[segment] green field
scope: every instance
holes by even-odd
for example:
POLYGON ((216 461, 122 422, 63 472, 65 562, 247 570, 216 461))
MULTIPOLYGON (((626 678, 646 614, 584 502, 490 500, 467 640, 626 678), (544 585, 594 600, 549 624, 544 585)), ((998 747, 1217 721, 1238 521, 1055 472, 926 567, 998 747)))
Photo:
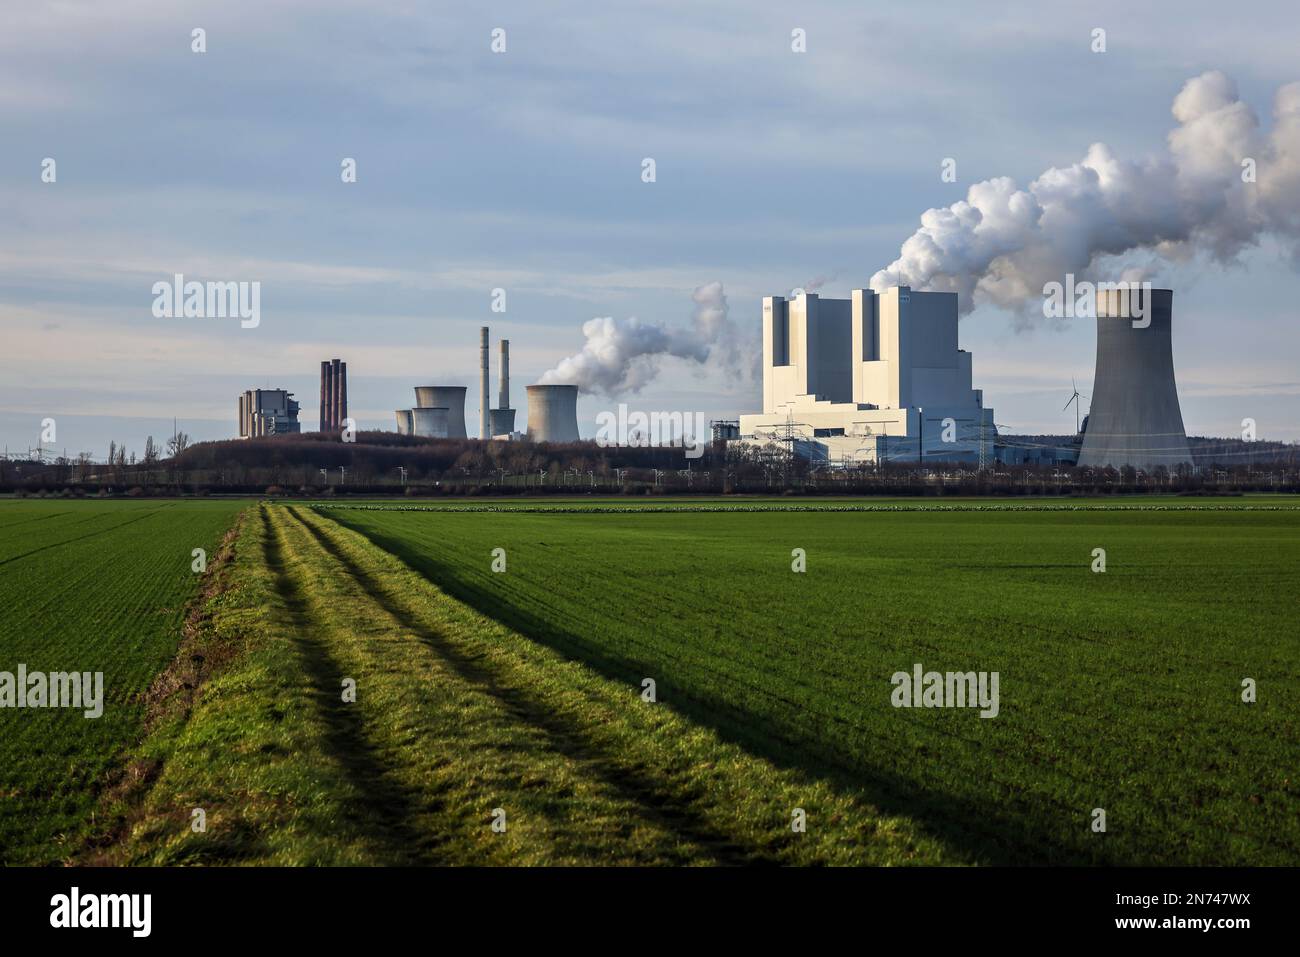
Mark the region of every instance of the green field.
POLYGON ((0 670, 14 673, 21 662, 30 670, 104 672, 103 716, 86 720, 81 710, 0 708, 0 863, 44 863, 62 860, 75 850, 92 825, 91 817, 100 787, 142 730, 146 693, 156 675, 175 655, 186 604, 199 590, 199 576, 191 571, 191 549, 204 548, 211 556, 243 503, 190 501, 163 502, 0 501, 0 670))
POLYGON ((329 508, 327 512, 488 616, 632 686, 655 677, 660 700, 756 753, 830 781, 920 825, 947 848, 945 859, 976 862, 1293 863, 1300 859, 1300 790, 1295 761, 1300 733, 1300 631, 1293 614, 1300 569, 1300 511, 916 511, 617 514, 490 514, 329 508), (989 721, 963 710, 894 709, 889 676, 918 662, 937 671, 999 671, 1002 713, 989 721), (505 575, 490 570, 490 551, 500 546, 509 558, 505 575), (791 573, 791 549, 807 550, 808 572, 791 573), (1257 680, 1259 702, 1241 702, 1241 680, 1257 680), (1106 809, 1107 834, 1091 833, 1091 811, 1106 809), (1097 546, 1108 552, 1104 575, 1089 570, 1097 546))
POLYGON ((105 670, 113 707, 98 722, 67 714, 1 711, 4 860, 12 862, 371 864, 739 863, 930 864, 1293 864, 1300 860, 1300 796, 1295 761, 1300 733, 1300 630, 1293 617, 1300 570, 1300 513, 1287 498, 1233 500, 1011 501, 629 501, 275 504, 249 506, 224 560, 210 573, 180 654, 182 605, 197 594, 188 549, 215 546, 239 503, 0 503, 1 664, 105 670), (1000 711, 892 708, 890 675, 919 663, 930 670, 999 673, 1000 711), (145 700, 159 670, 197 655, 210 663, 195 699, 145 700), (1242 679, 1257 681, 1258 702, 1242 703, 1242 679), (1091 572, 1093 549, 1106 549, 1106 573, 1091 572), (794 808, 807 812, 807 833, 790 830, 794 808), (1106 809, 1106 833, 1092 832, 1093 808, 1106 809), (807 572, 791 572, 794 548, 806 550, 807 572), (656 681, 657 702, 641 699, 644 678, 656 681), (492 571, 493 549, 505 549, 506 571, 492 571), (191 829, 193 808, 205 810, 206 831, 191 829))

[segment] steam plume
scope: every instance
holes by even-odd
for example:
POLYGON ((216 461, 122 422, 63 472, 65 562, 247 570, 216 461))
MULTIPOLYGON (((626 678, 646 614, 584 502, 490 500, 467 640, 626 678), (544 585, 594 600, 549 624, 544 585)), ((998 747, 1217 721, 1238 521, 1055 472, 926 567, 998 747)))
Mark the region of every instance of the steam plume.
POLYGON ((661 322, 633 317, 621 320, 605 317, 588 320, 583 326, 585 341, 581 351, 564 359, 541 377, 540 384, 575 384, 583 392, 612 396, 622 393, 636 393, 656 377, 662 357, 671 356, 701 364, 707 363, 735 373, 743 368, 746 347, 728 313, 728 306, 722 283, 717 281, 697 287, 691 296, 695 305, 691 324, 673 328, 661 322))
POLYGON ((921 291, 957 291, 962 312, 986 302, 1015 311, 1042 297, 1043 284, 1073 272, 1077 279, 1114 279, 1112 274, 1092 276, 1105 257, 1137 254, 1148 259, 1185 260, 1200 254, 1225 263, 1269 234, 1281 240, 1300 267, 1300 83, 1285 84, 1275 94, 1273 130, 1265 135, 1253 110, 1238 99, 1235 82, 1221 72, 1211 71, 1186 81, 1171 109, 1178 126, 1169 133, 1167 154, 1144 160, 1122 160, 1104 143, 1093 143, 1082 160, 1066 168, 1050 168, 1022 190, 1010 178, 1000 177, 971 185, 965 200, 923 213, 920 228, 902 244, 899 258, 871 278, 871 288, 879 292, 894 285, 909 285, 921 291), (1254 160, 1256 182, 1244 182, 1244 161, 1254 160))

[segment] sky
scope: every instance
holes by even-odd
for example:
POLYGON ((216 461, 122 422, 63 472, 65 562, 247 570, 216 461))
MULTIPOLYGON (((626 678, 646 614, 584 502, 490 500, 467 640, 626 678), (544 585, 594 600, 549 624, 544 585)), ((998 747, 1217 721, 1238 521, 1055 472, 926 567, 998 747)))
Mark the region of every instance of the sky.
MULTIPOLYGON (((416 384, 469 385, 469 429, 477 424, 478 326, 491 326, 494 405, 496 339, 509 338, 514 404, 525 422, 524 388, 584 346, 583 323, 604 316, 689 330, 698 313, 697 289, 719 283, 742 351, 757 346, 761 298, 800 287, 843 298, 897 258, 926 210, 961 201, 975 182, 1005 176, 1024 187, 1049 168, 1077 163, 1096 141, 1133 160, 1167 154, 1174 97, 1204 71, 1225 73, 1268 132, 1276 90, 1300 79, 1300 17, 1292 3, 1256 3, 1241 17, 1214 3, 951 3, 575 2, 449 4, 408 0, 51 1, 5 4, 0 53, 0 440, 11 452, 35 446, 47 417, 57 424, 52 449, 103 457, 111 440, 140 451, 147 435, 169 437, 174 418, 196 441, 236 436, 236 396, 246 388, 289 388, 303 405, 303 429, 315 430, 320 359, 348 362, 350 412, 361 428, 395 429, 393 410, 411 406, 416 384), (154 316, 154 284, 178 273, 193 281, 260 282, 261 321, 154 316), (343 159, 356 160, 356 182, 342 182, 343 159), (1092 52, 1094 29, 1106 29, 1106 52, 1092 52), (506 290, 506 311, 492 312, 493 289, 506 290), (807 52, 792 51, 792 30, 805 31, 807 52), (956 182, 940 177, 945 158, 955 159, 956 182), (194 29, 205 30, 206 53, 192 50, 194 29), (505 53, 492 51, 493 30, 505 30, 505 53), (42 181, 45 159, 55 160, 55 182, 42 181), (643 181, 644 159, 655 160, 655 181, 643 181)), ((1174 289, 1174 355, 1188 434, 1237 436, 1248 416, 1262 439, 1300 440, 1300 261, 1289 244, 1265 233, 1224 261, 1198 254, 1156 264, 1155 279, 1174 289)), ((961 318, 960 345, 973 353, 974 379, 1006 432, 1072 432, 1071 381, 1090 394, 1096 333, 1090 322, 1034 323, 984 301, 961 318)), ((580 427, 594 435, 596 413, 624 401, 634 408, 733 417, 762 407, 753 364, 708 357, 665 358, 640 371, 638 392, 580 398, 580 427)))

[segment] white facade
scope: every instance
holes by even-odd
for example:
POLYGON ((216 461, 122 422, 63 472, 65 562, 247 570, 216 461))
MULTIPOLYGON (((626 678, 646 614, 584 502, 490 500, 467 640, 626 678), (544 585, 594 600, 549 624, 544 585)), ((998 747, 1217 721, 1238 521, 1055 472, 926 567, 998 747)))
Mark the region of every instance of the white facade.
POLYGON ((800 454, 833 462, 916 461, 921 454, 935 461, 979 460, 981 439, 991 460, 995 430, 992 410, 984 407, 981 390, 972 389, 971 354, 958 348, 957 294, 916 292, 897 286, 879 294, 863 289, 853 290, 851 300, 834 300, 807 293, 788 301, 783 297, 768 297, 763 300, 764 412, 740 416, 741 439, 760 442, 792 438, 800 454))

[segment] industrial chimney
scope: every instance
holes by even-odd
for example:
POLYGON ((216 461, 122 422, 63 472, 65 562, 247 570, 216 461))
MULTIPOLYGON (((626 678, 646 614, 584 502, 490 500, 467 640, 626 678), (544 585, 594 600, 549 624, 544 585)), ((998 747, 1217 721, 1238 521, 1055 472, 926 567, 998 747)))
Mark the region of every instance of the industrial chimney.
POLYGON ((320 413, 320 431, 324 433, 341 431, 343 420, 347 418, 346 363, 339 359, 321 361, 320 413))
POLYGON ((574 385, 531 385, 526 388, 528 403, 528 439, 537 442, 574 442, 580 439, 577 422, 576 409, 578 387, 574 385))
POLYGON ((480 430, 479 439, 486 440, 490 438, 489 397, 489 328, 485 326, 480 329, 480 430))
POLYGON ((499 409, 505 410, 510 408, 509 397, 509 340, 502 339, 499 346, 500 350, 500 378, 499 409))
POLYGON ((1148 471, 1162 465, 1170 469, 1191 460, 1177 393, 1172 357, 1172 290, 1166 289, 1131 290, 1097 292, 1097 348, 1093 396, 1079 461, 1080 467, 1131 467, 1148 471))
POLYGON ((504 339, 500 341, 500 383, 499 408, 491 410, 490 431, 491 436, 507 435, 514 432, 515 410, 510 407, 509 390, 509 341, 504 339))

